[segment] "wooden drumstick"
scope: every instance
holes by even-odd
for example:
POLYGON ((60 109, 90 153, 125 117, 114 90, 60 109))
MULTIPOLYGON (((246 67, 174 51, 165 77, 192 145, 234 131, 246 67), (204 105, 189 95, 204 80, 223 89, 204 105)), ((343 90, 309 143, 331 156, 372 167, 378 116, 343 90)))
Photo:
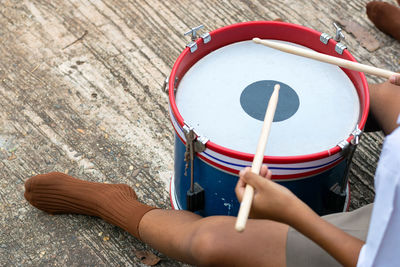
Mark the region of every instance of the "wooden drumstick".
POLYGON ((264 45, 285 52, 309 58, 317 60, 323 62, 336 65, 342 67, 349 69, 366 73, 389 79, 389 77, 397 73, 390 71, 378 68, 347 60, 328 55, 298 47, 291 45, 275 42, 267 40, 262 40, 258 38, 252 38, 255 43, 264 45))
MULTIPOLYGON (((281 85, 277 84, 274 86, 274 90, 269 101, 265 116, 261 133, 259 139, 255 155, 252 164, 251 171, 256 174, 259 174, 262 164, 264 156, 265 149, 267 142, 271 126, 274 116, 278 100, 280 86, 281 85)), ((244 230, 250 210, 254 193, 254 188, 247 183, 244 193, 242 201, 239 209, 238 216, 236 222, 235 229, 240 232, 244 230)))

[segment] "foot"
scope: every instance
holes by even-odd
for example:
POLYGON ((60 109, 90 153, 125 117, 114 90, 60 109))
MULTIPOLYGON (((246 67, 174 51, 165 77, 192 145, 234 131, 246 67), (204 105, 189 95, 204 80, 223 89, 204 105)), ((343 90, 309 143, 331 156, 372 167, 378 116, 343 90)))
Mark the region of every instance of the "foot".
MULTIPOLYGON (((369 18, 375 25, 378 29, 385 33, 390 35, 399 41, 400 41, 400 8, 388 3, 384 2, 373 1, 367 4, 367 14, 369 18)), ((400 5, 400 0, 398 1, 400 5)))
POLYGON ((27 180, 25 184, 25 197, 31 205, 39 209, 52 214, 71 213, 95 216, 99 216, 99 208, 104 200, 114 194, 121 194, 133 199, 137 199, 135 192, 128 185, 122 184, 107 184, 84 181, 72 177, 62 173, 54 172, 53 173, 43 174, 32 177, 27 180))
POLYGON ((112 224, 120 227, 140 239, 139 230, 139 224, 143 216, 149 211, 155 208, 141 203, 137 200, 137 197, 132 188, 124 184, 107 184, 84 181, 72 177, 62 173, 53 172, 32 177, 27 180, 25 184, 25 198, 34 206, 39 209, 52 214, 69 213, 81 214, 95 216, 99 217, 112 224))

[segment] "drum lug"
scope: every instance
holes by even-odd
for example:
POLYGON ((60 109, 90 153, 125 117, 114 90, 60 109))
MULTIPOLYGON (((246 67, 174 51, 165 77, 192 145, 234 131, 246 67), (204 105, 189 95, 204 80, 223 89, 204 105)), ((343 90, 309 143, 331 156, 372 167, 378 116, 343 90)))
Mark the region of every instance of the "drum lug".
POLYGON ((202 152, 205 150, 206 146, 206 144, 209 140, 207 137, 203 136, 202 136, 193 128, 188 124, 186 123, 184 123, 183 130, 185 134, 185 138, 187 134, 190 133, 190 137, 193 138, 194 146, 194 152, 202 152), (189 132, 193 131, 193 135, 189 132))
POLYGON ((197 50, 197 47, 198 49, 196 42, 192 41, 194 42, 191 42, 185 46, 188 47, 189 47, 192 54, 193 53, 197 50))
POLYGON ((337 43, 335 47, 335 51, 339 54, 343 54, 343 51, 348 48, 347 47, 347 46, 343 44, 339 43, 337 43))
POLYGON ((193 211, 200 210, 204 208, 204 190, 199 184, 194 182, 194 161, 195 153, 199 152, 203 152, 205 150, 208 139, 197 135, 194 130, 191 126, 185 123, 183 127, 184 135, 185 133, 186 145, 185 157, 184 160, 186 161, 185 170, 185 177, 187 174, 187 169, 190 161, 190 187, 187 193, 186 200, 187 198, 187 206, 188 210, 193 211))
POLYGON ((193 188, 193 167, 194 153, 193 149, 195 137, 194 129, 190 126, 186 124, 184 124, 183 129, 186 141, 186 149, 184 157, 185 162, 186 161, 185 167, 185 171, 184 173, 186 177, 187 175, 187 170, 189 167, 189 163, 191 166, 191 188, 193 188))
MULTIPOLYGON (((345 37, 343 33, 341 28, 335 23, 333 23, 334 26, 336 30, 335 37, 333 37, 333 38, 337 43, 335 46, 335 50, 337 53, 342 55, 344 50, 347 49, 347 46, 341 43, 340 42, 345 39, 345 37)), ((325 33, 322 33, 320 37, 320 41, 325 44, 328 44, 329 40, 332 39, 332 37, 329 35, 325 33)))
POLYGON ((203 34, 199 37, 203 39, 203 43, 205 44, 211 41, 211 36, 208 32, 203 34))
POLYGON ((204 189, 197 183, 194 183, 194 190, 189 189, 187 192, 186 199, 187 205, 187 209, 192 212, 204 209, 205 199, 205 193, 204 189))
POLYGON ((359 144, 359 140, 363 132, 363 131, 358 128, 358 124, 357 123, 355 130, 350 134, 354 137, 353 138, 351 141, 351 143, 349 143, 346 139, 337 144, 340 147, 342 151, 345 151, 350 145, 355 146, 359 144))
POLYGON ((357 145, 359 144, 359 140, 363 132, 363 131, 358 128, 358 125, 357 125, 355 130, 352 133, 353 137, 354 137, 351 141, 352 145, 357 145))
MULTIPOLYGON (((167 76, 161 88, 161 91, 167 94, 168 94, 169 88, 169 80, 170 76, 167 76)), ((174 86, 174 94, 176 91, 176 86, 179 79, 177 78, 179 77, 175 77, 174 86)))
POLYGON ((162 87, 161 88, 162 92, 166 93, 167 95, 168 93, 169 85, 168 87, 169 80, 169 76, 167 76, 164 82, 162 87))
POLYGON ((333 184, 330 189, 326 206, 332 210, 332 211, 336 211, 335 208, 340 206, 344 206, 345 201, 347 196, 346 191, 352 159, 362 133, 363 132, 359 128, 357 124, 355 130, 351 134, 353 138, 350 143, 346 140, 344 140, 337 145, 341 148, 343 152, 347 150, 347 154, 345 160, 347 161, 344 170, 342 178, 340 182, 333 184))
POLYGON ((320 41, 325 44, 328 44, 329 41, 332 37, 329 35, 325 33, 322 33, 320 37, 320 41))
POLYGON ((174 84, 174 92, 175 94, 176 90, 179 79, 178 77, 175 77, 174 84))
POLYGON ((349 171, 350 173, 351 162, 355 151, 359 142, 360 137, 362 134, 362 130, 358 129, 358 125, 356 125, 356 129, 352 132, 353 138, 350 143, 346 140, 344 140, 340 143, 337 145, 342 148, 342 152, 343 151, 348 149, 348 154, 347 152, 346 159, 347 163, 345 168, 343 177, 340 183, 341 184, 336 184, 332 186, 331 191, 332 191, 340 197, 345 197, 345 191, 347 186, 349 171))
POLYGON ((198 136, 194 143, 194 149, 196 153, 197 153, 205 151, 206 147, 206 143, 210 140, 209 139, 203 136, 198 136))
POLYGON ((335 23, 333 23, 334 26, 336 30, 336 33, 334 39, 337 43, 335 47, 335 51, 339 54, 343 54, 343 51, 347 48, 345 44, 339 43, 346 38, 345 37, 343 33, 342 34, 342 29, 335 23))
MULTIPOLYGON (((193 180, 193 164, 195 153, 199 153, 205 151, 206 147, 206 143, 210 140, 207 137, 201 136, 195 132, 195 130, 189 125, 185 123, 183 127, 183 131, 185 136, 186 142, 186 146, 185 159, 186 163, 185 170, 185 175, 186 177, 186 172, 189 166, 188 166, 190 161, 192 175, 191 176, 191 180, 193 180)), ((193 184, 190 186, 193 187, 193 184)))
POLYGON ((357 123, 355 130, 350 134, 354 137, 353 138, 350 143, 345 139, 339 143, 337 145, 342 149, 340 150, 344 151, 350 147, 348 146, 355 146, 359 144, 359 140, 363 132, 363 131, 358 128, 358 124, 357 123))
POLYGON ((325 205, 328 210, 332 212, 338 212, 337 208, 340 207, 344 207, 346 200, 347 195, 345 191, 343 191, 338 183, 335 183, 330 189, 329 193, 328 193, 325 205))
POLYGON ((350 143, 346 140, 345 140, 341 141, 341 142, 337 144, 341 149, 343 151, 344 151, 348 148, 349 144, 350 143))
POLYGON ((333 23, 334 26, 336 30, 336 33, 334 39, 335 41, 340 42, 340 41, 345 39, 345 37, 343 33, 342 34, 342 29, 335 23, 333 23))
MULTIPOLYGON (((195 52, 196 51, 198 47, 196 41, 196 40, 198 37, 196 32, 205 27, 203 25, 199 25, 199 26, 192 28, 188 31, 189 32, 184 33, 184 36, 190 35, 191 37, 191 42, 185 46, 189 48, 190 48, 191 53, 195 52)), ((202 38, 204 44, 208 43, 211 39, 211 35, 208 32, 201 35, 200 38, 202 38)))

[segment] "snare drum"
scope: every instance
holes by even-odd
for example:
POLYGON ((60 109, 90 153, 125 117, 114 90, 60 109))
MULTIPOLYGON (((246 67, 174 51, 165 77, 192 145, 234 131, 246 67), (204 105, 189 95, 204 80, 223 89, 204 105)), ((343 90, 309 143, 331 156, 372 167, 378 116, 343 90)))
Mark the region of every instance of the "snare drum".
POLYGON ((241 23, 218 29, 196 40, 196 47, 186 47, 174 65, 168 83, 170 116, 175 132, 175 165, 170 187, 171 202, 174 209, 188 209, 188 193, 193 194, 196 202, 194 209, 203 216, 218 215, 237 215, 239 206, 234 190, 240 170, 252 164, 267 105, 275 84, 280 84, 281 88, 276 111, 263 161, 272 170, 272 179, 288 188, 320 215, 346 210, 349 202, 349 191, 347 180, 347 172, 356 141, 363 128, 368 114, 369 104, 368 86, 364 74, 324 63, 286 53, 253 43, 251 39, 255 37, 283 42, 353 61, 356 61, 346 49, 340 55, 335 49, 336 42, 330 39, 326 44, 322 41, 321 33, 302 26, 280 22, 261 21, 241 23), (339 195, 344 201, 337 201, 339 195))

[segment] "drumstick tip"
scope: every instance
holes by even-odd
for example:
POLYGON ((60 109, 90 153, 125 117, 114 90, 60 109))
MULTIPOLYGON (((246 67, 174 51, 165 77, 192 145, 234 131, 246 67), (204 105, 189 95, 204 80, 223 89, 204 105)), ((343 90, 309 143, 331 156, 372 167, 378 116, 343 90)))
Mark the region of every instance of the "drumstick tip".
POLYGON ((254 43, 263 45, 274 48, 280 50, 274 46, 274 43, 269 40, 263 39, 261 39, 257 37, 256 37, 252 39, 254 43))
POLYGON ((243 225, 237 225, 236 223, 235 228, 235 230, 238 232, 243 232, 245 228, 243 225))
POLYGON ((275 84, 274 89, 275 90, 279 91, 280 89, 280 85, 279 84, 275 84))

